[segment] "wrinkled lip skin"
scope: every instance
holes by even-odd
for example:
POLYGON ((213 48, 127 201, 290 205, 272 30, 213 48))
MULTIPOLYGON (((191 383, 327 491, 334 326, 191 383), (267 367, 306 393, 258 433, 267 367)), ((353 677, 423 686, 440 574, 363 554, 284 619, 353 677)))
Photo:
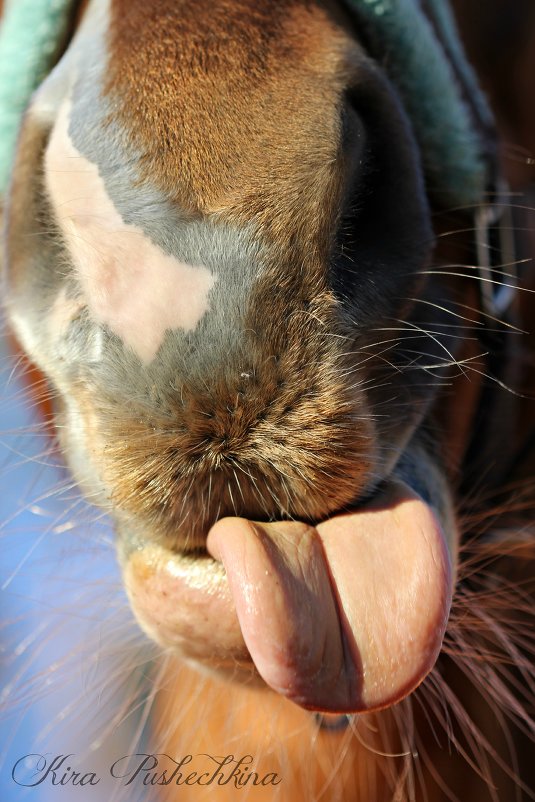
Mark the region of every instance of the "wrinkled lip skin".
POLYGON ((268 686, 305 708, 333 712, 359 712, 386 707, 412 692, 432 668, 440 650, 451 604, 453 572, 444 534, 431 508, 404 483, 391 480, 377 497, 356 511, 337 515, 313 527, 300 522, 254 523, 241 518, 223 518, 213 526, 207 537, 207 554, 202 556, 182 555, 149 541, 132 544, 123 536, 119 549, 126 589, 134 611, 144 631, 163 647, 224 672, 254 667, 268 686))

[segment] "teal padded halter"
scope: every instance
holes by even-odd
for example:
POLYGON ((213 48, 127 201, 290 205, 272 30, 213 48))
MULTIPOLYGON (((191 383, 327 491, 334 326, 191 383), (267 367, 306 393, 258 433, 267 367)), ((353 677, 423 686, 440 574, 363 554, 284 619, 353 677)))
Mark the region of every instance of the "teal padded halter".
POLYGON ((32 93, 53 65, 58 49, 67 33, 73 10, 73 0, 7 0, 0 28, 0 196, 6 190, 21 119, 32 93))
MULTIPOLYGON (((489 178, 487 164, 481 139, 452 67, 451 60, 481 118, 488 122, 491 117, 474 75, 463 54, 447 0, 425 0, 433 14, 441 40, 446 44, 448 55, 417 0, 345 0, 348 8, 361 22, 389 77, 398 90, 413 126, 422 154, 429 191, 440 206, 468 206, 482 202, 489 178)), ((67 30, 74 6, 74 0, 8 0, 0 33, 0 195, 6 189, 21 118, 32 93, 49 70, 67 30)))
POLYGON ((490 182, 488 160, 481 134, 476 128, 476 122, 482 123, 485 128, 493 128, 492 115, 480 90, 474 73, 464 55, 448 0, 426 0, 440 40, 417 0, 346 0, 346 4, 361 22, 383 67, 398 90, 410 119, 421 150, 429 191, 441 206, 470 206, 481 202, 490 182), (475 120, 463 96, 464 89, 479 119, 475 120), (460 87, 455 71, 463 83, 460 87))

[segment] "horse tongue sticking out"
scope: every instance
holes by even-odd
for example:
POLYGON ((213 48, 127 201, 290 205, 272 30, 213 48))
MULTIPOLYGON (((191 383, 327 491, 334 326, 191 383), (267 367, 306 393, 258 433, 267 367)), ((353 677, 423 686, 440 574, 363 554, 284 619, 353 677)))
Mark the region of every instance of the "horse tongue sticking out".
POLYGON ((224 564, 226 575, 208 558, 204 558, 203 574, 191 562, 155 545, 133 553, 125 570, 125 581, 134 610, 145 629, 161 643, 205 659, 243 661, 248 650, 261 676, 274 690, 307 708, 334 712, 374 709, 393 703, 414 689, 434 665, 446 626, 451 598, 452 580, 449 557, 441 528, 429 507, 402 483, 394 483, 360 511, 336 516, 315 527, 295 522, 256 524, 242 519, 226 518, 217 523, 208 534, 208 551, 224 564), (197 634, 191 645, 193 623, 197 634))

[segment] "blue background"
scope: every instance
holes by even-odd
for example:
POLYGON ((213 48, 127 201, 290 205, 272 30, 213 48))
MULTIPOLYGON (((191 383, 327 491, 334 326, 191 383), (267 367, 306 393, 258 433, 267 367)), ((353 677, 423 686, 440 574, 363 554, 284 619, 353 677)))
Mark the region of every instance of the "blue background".
POLYGON ((32 411, 32 401, 4 341, 0 338, 0 641, 0 801, 5 802, 90 799, 94 802, 110 802, 117 797, 118 784, 109 778, 108 766, 116 759, 137 749, 136 739, 143 727, 143 705, 139 702, 150 687, 147 677, 151 649, 132 621, 120 582, 110 525, 101 512, 82 501, 54 448, 53 440, 32 411), (52 756, 73 752, 72 765, 79 770, 97 772, 102 778, 98 786, 81 788, 43 785, 30 789, 17 786, 10 775, 16 760, 33 752, 52 756))

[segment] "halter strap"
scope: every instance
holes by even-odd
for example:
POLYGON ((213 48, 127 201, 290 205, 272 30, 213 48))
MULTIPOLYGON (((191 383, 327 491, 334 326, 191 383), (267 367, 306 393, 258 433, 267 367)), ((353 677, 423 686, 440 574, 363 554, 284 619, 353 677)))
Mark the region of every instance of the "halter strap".
POLYGON ((436 206, 456 209, 474 217, 474 258, 478 266, 481 308, 489 329, 497 325, 496 320, 504 315, 515 297, 516 284, 511 214, 506 185, 499 175, 494 118, 463 51, 448 0, 345 0, 347 6, 364 29, 372 57, 379 61, 398 91, 412 124, 421 153, 429 192, 436 206))
POLYGON ((371 54, 381 65, 398 91, 410 119, 421 152, 429 193, 438 207, 468 207, 482 203, 494 172, 494 149, 488 134, 494 130, 491 112, 478 86, 476 78, 464 55, 449 5, 447 0, 424 0, 425 10, 420 0, 345 0, 346 6, 359 22, 367 37, 371 54))
POLYGON ((494 200, 479 206, 475 214, 475 246, 480 284, 480 297, 482 310, 493 325, 504 316, 514 300, 517 289, 517 272, 514 235, 514 225, 507 184, 503 181, 498 181, 494 200))
MULTIPOLYGON (((422 0, 428 9, 428 18, 418 0, 344 0, 349 11, 360 20, 370 41, 374 56, 380 61, 399 91, 413 125, 423 157, 430 192, 438 205, 445 207, 477 204, 483 200, 489 181, 486 149, 466 98, 486 127, 492 127, 491 116, 473 73, 464 57, 447 0, 422 0)), ((68 32, 70 22, 77 5, 76 0, 7 0, 0 36, 0 193, 5 192, 21 117, 33 91, 53 65, 68 32)))
POLYGON ((0 196, 5 192, 9 178, 20 122, 33 92, 54 64, 62 47, 65 43, 77 2, 73 0, 6 0, 0 31, 0 196))
MULTIPOLYGON (((484 311, 495 317, 510 304, 514 290, 512 285, 494 292, 492 254, 498 248, 496 265, 513 263, 511 237, 507 237, 507 224, 502 224, 502 235, 493 241, 491 229, 505 214, 504 192, 498 191, 493 119, 473 72, 464 55, 447 0, 345 0, 347 7, 364 28, 373 56, 379 60, 398 90, 410 117, 421 152, 430 194, 439 207, 476 207, 476 249, 482 287, 482 304, 484 311)), ((78 0, 7 0, 0 36, 0 195, 6 190, 20 121, 33 91, 53 65, 67 36, 78 0)))

